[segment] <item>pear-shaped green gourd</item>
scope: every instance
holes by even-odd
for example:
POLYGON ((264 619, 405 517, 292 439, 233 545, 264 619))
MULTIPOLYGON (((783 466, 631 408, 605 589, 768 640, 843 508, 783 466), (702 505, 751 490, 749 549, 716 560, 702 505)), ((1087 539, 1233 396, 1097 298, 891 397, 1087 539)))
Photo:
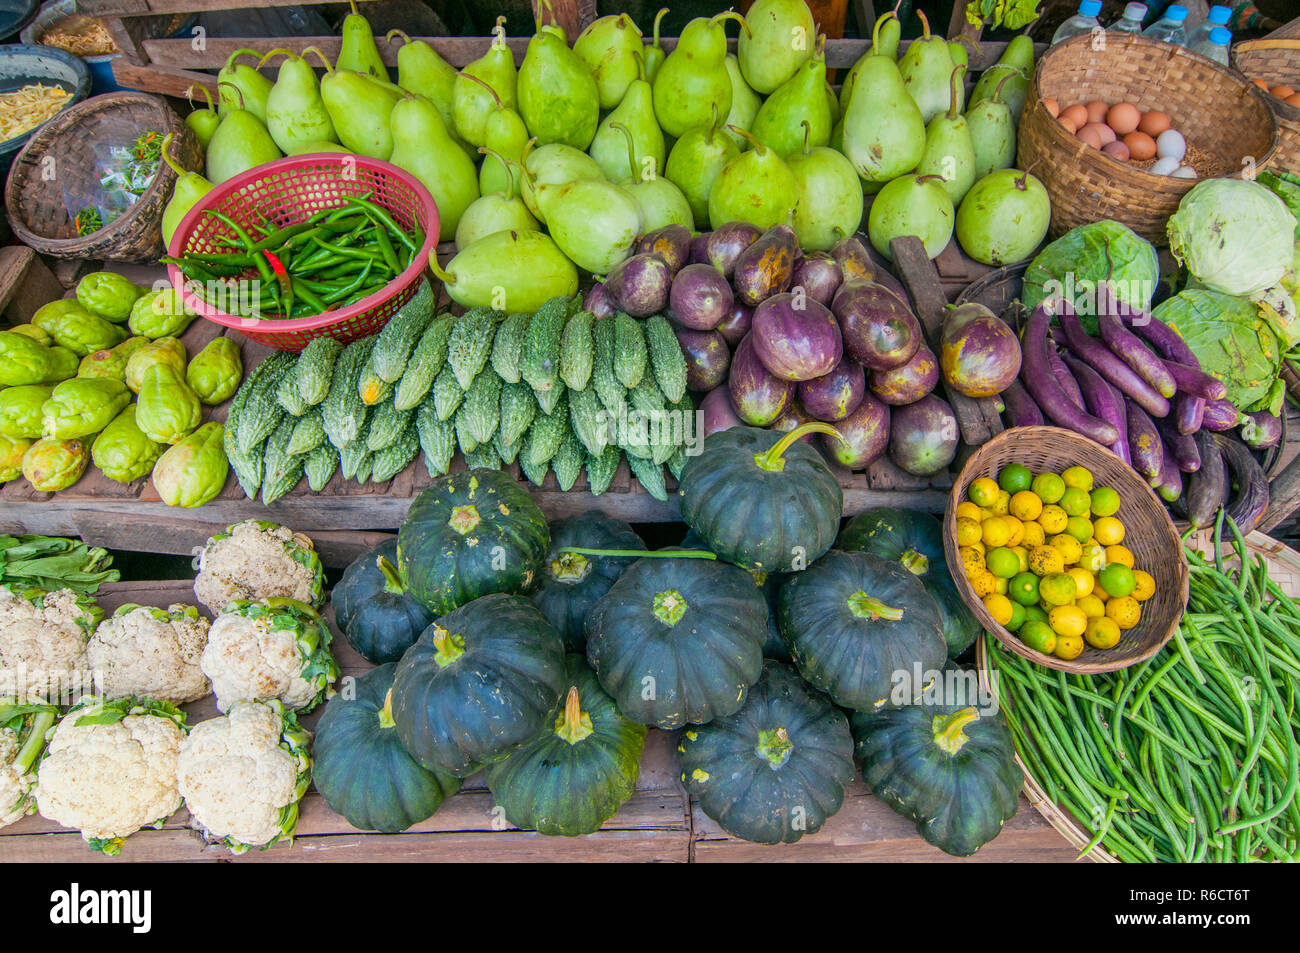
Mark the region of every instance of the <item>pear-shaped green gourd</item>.
POLYGON ((661 8, 656 14, 653 24, 653 32, 652 43, 646 45, 642 52, 644 78, 649 82, 653 82, 666 57, 666 53, 660 44, 660 31, 661 21, 668 12, 668 8, 661 8))
POLYGON ((812 13, 804 0, 755 0, 745 14, 746 29, 740 32, 737 54, 742 74, 750 87, 763 96, 769 94, 791 79, 813 53, 816 43, 817 29, 812 13))
POLYGON ((749 141, 734 130, 750 130, 762 104, 762 99, 747 84, 742 76, 736 56, 730 54, 726 57, 725 65, 732 87, 732 97, 730 110, 726 113, 723 128, 724 134, 731 138, 739 150, 743 151, 749 148, 749 141))
POLYGON ((997 61, 998 65, 1008 65, 1018 68, 1027 75, 1033 72, 1034 66, 1034 48, 1032 39, 1028 36, 1022 34, 1013 37, 1007 44, 1002 54, 997 61))
POLYGON ((961 36, 948 42, 949 53, 955 66, 964 66, 969 67, 969 52, 961 40, 969 40, 969 38, 964 36, 961 36))
POLYGON ((898 65, 905 87, 922 113, 923 121, 927 123, 935 116, 947 110, 950 99, 949 80, 954 67, 947 41, 943 37, 931 35, 927 17, 918 9, 915 14, 921 19, 924 35, 912 41, 899 60, 898 65))
POLYGON ((572 297, 578 291, 578 274, 574 265, 560 250, 552 239, 541 231, 505 230, 492 233, 460 250, 448 263, 445 270, 438 263, 436 253, 430 253, 430 268, 443 282, 451 299, 468 308, 489 307, 505 312, 536 312, 546 301, 558 296, 572 297))
POLYGON ((481 147, 480 151, 486 155, 485 163, 491 162, 507 170, 508 182, 503 190, 492 193, 484 193, 465 210, 456 229, 455 244, 458 251, 496 231, 507 230, 524 231, 539 230, 539 225, 519 196, 514 180, 518 173, 519 162, 497 154, 488 147, 481 147))
POLYGON ((486 120, 496 102, 500 102, 502 108, 517 110, 517 76, 513 54, 505 40, 504 17, 498 17, 493 40, 483 56, 467 65, 455 79, 453 86, 453 113, 455 132, 474 147, 485 145, 486 120), (489 94, 484 85, 494 91, 495 97, 489 94), (480 83, 471 82, 470 76, 478 78, 480 83))
POLYGON ((453 238, 463 213, 479 195, 478 175, 474 164, 452 138, 435 106, 425 97, 408 94, 406 98, 396 104, 391 111, 390 124, 394 146, 389 161, 413 174, 428 188, 434 199, 439 213, 439 241, 447 241, 453 238))
POLYGON ((803 252, 829 251, 838 241, 855 233, 858 229, 862 218, 863 196, 861 181, 851 163, 839 152, 830 148, 805 145, 804 149, 788 157, 785 161, 796 181, 796 202, 793 228, 803 252))
POLYGON ((1002 91, 1005 84, 1011 81, 1014 74, 1007 74, 1001 81, 991 97, 972 104, 966 113, 966 117, 975 157, 975 178, 979 179, 996 170, 1008 168, 1014 163, 1016 152, 1016 129, 1011 107, 1002 99, 1002 91))
POLYGON ((163 212, 161 220, 161 232, 165 248, 170 246, 172 237, 180 223, 191 208, 208 192, 213 188, 213 184, 199 173, 186 170, 178 164, 171 154, 170 146, 174 136, 169 133, 164 139, 161 151, 162 158, 175 173, 177 178, 171 197, 163 212))
POLYGON ((244 56, 260 57, 260 52, 250 49, 240 49, 232 52, 218 74, 218 113, 223 119, 232 111, 243 109, 251 113, 263 124, 266 120, 266 103, 273 84, 256 69, 238 62, 244 56))
POLYGON ((716 229, 729 222, 748 222, 763 230, 792 221, 798 186, 794 176, 784 161, 745 130, 733 130, 749 141, 752 148, 729 160, 718 175, 709 198, 709 218, 711 227, 716 229))
POLYGON ((320 140, 312 140, 299 143, 285 154, 290 155, 303 155, 317 153, 348 153, 352 150, 337 142, 320 140))
POLYGON ((887 182, 912 170, 923 155, 925 142, 925 124, 920 110, 905 87, 898 67, 892 58, 881 55, 867 57, 861 64, 843 121, 843 152, 858 171, 860 176, 869 183, 887 182))
POLYGON ((582 270, 602 276, 628 256, 645 229, 642 208, 627 190, 602 178, 584 178, 557 185, 534 185, 534 194, 544 214, 548 229, 557 246, 582 270))
POLYGON ((1029 87, 1028 75, 1017 67, 1007 64, 996 64, 984 72, 973 88, 970 99, 970 106, 993 98, 995 92, 1001 87, 1000 99, 1008 105, 1011 110, 1014 122, 1018 123, 1027 102, 1029 87))
POLYGON ((670 224, 678 224, 690 229, 693 224, 693 215, 690 205, 681 189, 671 181, 658 173, 654 163, 647 157, 638 153, 630 130, 621 123, 614 123, 614 129, 624 136, 626 150, 628 154, 627 163, 634 172, 632 176, 618 182, 634 199, 642 211, 642 232, 649 233, 670 224))
POLYGON ((629 15, 622 13, 598 18, 585 28, 574 43, 573 51, 585 64, 596 82, 601 111, 611 111, 622 102, 630 84, 639 78, 642 70, 641 52, 643 48, 642 35, 629 15))
POLYGON ((793 76, 773 92, 761 106, 750 130, 756 139, 775 151, 781 157, 790 156, 804 146, 806 137, 809 146, 820 147, 828 144, 834 123, 830 106, 826 96, 826 68, 824 52, 824 38, 819 38, 816 52, 799 66, 793 76))
POLYGON ((541 222, 546 222, 544 213, 540 207, 534 190, 543 186, 559 185, 582 178, 603 178, 603 172, 593 159, 585 153, 570 146, 556 143, 538 147, 534 138, 526 145, 524 153, 524 167, 527 174, 520 177, 519 185, 520 193, 529 211, 541 222))
POLYGON ((723 115, 730 112, 733 95, 732 81, 726 70, 727 49, 725 23, 732 19, 744 23, 743 17, 733 11, 727 11, 710 18, 695 18, 686 25, 676 46, 658 70, 653 83, 653 97, 655 113, 663 130, 672 137, 679 137, 691 128, 711 121, 714 105, 723 115))
MULTIPOLYGON (((208 179, 214 186, 256 166, 281 158, 282 154, 262 122, 247 109, 235 109, 227 112, 209 144, 206 155, 206 169, 208 179)), ((239 91, 235 88, 232 95, 239 96, 239 91)), ((219 84, 219 90, 225 89, 225 84, 219 84)))
POLYGON ((897 236, 913 235, 920 239, 928 257, 933 260, 947 245, 952 238, 955 215, 953 205, 944 189, 941 177, 934 175, 904 175, 886 184, 875 197, 868 218, 868 236, 874 248, 888 259, 892 260, 890 241, 897 236))
POLYGON ((719 128, 719 117, 715 110, 714 121, 710 124, 688 130, 673 146, 667 158, 664 175, 681 189, 691 209, 695 228, 703 230, 709 227, 708 200, 714 184, 723 167, 741 152, 733 139, 719 128))
POLYGON ((961 112, 960 92, 963 88, 964 66, 956 66, 953 71, 951 79, 952 88, 950 109, 932 119, 927 126, 925 151, 915 170, 918 175, 935 174, 942 176, 944 187, 954 205, 959 205, 975 181, 975 154, 967 121, 961 112))
POLYGON ((641 80, 637 80, 628 86, 624 99, 599 125, 588 152, 600 167, 605 177, 614 182, 642 178, 647 172, 656 176, 663 171, 666 157, 665 141, 654 112, 651 85, 641 80), (629 168, 629 151, 624 133, 617 129, 620 125, 629 129, 637 157, 650 168, 629 168))
POLYGON ((867 51, 851 67, 842 81, 839 99, 841 116, 846 114, 858 73, 866 60, 874 56, 885 56, 892 60, 897 58, 897 52, 901 39, 901 25, 895 11, 887 11, 878 18, 874 24, 872 42, 867 51))
POLYGON ((206 149, 212 137, 220 123, 221 118, 214 106, 211 94, 205 86, 191 86, 186 92, 186 96, 192 105, 196 89, 201 90, 207 104, 206 108, 196 108, 185 117, 185 123, 194 134, 201 148, 206 149))
POLYGON ((300 56, 285 48, 267 52, 259 64, 259 68, 276 55, 284 55, 276 82, 267 98, 267 128, 278 147, 286 153, 304 142, 331 141, 336 138, 333 124, 321 98, 318 82, 314 71, 304 58, 307 52, 314 52, 325 62, 324 54, 311 46, 300 56))
POLYGON ((989 174, 975 183, 957 210, 955 233, 962 250, 977 261, 994 266, 1008 265, 1029 258, 1046 236, 1050 222, 1051 205, 1049 196, 1041 181, 1027 172, 1004 168, 989 174))
POLYGON ((484 124, 484 144, 477 150, 486 156, 479 168, 479 186, 481 195, 517 190, 516 178, 508 167, 508 160, 520 161, 530 137, 522 119, 515 110, 505 106, 492 88, 476 76, 466 74, 465 79, 472 83, 480 84, 491 97, 492 106, 484 124))
POLYGON ((367 19, 358 12, 355 0, 349 0, 351 11, 344 19, 341 29, 342 40, 336 68, 356 71, 387 81, 389 77, 386 66, 379 51, 370 25, 367 19))
POLYGON ((556 24, 551 10, 552 24, 538 25, 519 70, 518 83, 519 112, 531 134, 542 144, 559 143, 586 150, 595 136, 600 116, 599 95, 595 80, 587 66, 568 46, 561 29, 556 24))
POLYGON ((398 37, 404 42, 397 52, 398 85, 406 91, 424 96, 434 103, 450 131, 454 128, 453 109, 453 92, 457 71, 448 63, 424 40, 413 40, 402 30, 390 30, 386 38, 390 44, 398 37))
POLYGON ((404 93, 401 88, 356 71, 335 68, 320 79, 321 95, 334 127, 339 142, 353 152, 386 161, 392 155, 393 139, 390 127, 390 117, 393 109, 404 93))

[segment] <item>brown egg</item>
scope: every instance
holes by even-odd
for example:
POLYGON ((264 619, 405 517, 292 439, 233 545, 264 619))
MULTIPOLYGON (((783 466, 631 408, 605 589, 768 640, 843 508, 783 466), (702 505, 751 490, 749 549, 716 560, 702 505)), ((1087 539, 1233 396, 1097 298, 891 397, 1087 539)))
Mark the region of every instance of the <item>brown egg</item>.
POLYGON ((1134 131, 1124 137, 1123 143, 1129 151, 1131 159, 1135 161, 1145 161, 1154 157, 1157 149, 1155 139, 1141 131, 1134 131))
POLYGON ((1124 136, 1136 130, 1141 119, 1141 112, 1133 103, 1124 102, 1111 107, 1108 111, 1106 117, 1106 122, 1118 136, 1124 136))
POLYGON ((1127 145, 1121 141, 1116 141, 1103 145, 1102 151, 1109 156, 1123 162, 1127 162, 1130 157, 1130 151, 1127 145))
POLYGON ((1099 100, 1088 102, 1086 107, 1090 124, 1104 122, 1109 108, 1108 104, 1099 100))
POLYGON ((1269 86, 1266 80, 1259 78, 1253 80, 1254 84, 1265 91, 1269 91, 1269 86))
POLYGON ((1087 124, 1089 120, 1088 111, 1085 106, 1075 104, 1061 111, 1058 118, 1064 119, 1068 119, 1075 125, 1076 129, 1081 127, 1087 124))
POLYGON ((1273 86, 1271 92, 1273 95, 1284 100, 1295 94, 1296 91, 1291 87, 1284 85, 1273 86))
POLYGON ((1059 104, 1055 99, 1049 98, 1045 98, 1043 102, 1050 115, 1055 118, 1059 116, 1060 110, 1059 104))
POLYGON ((1095 129, 1097 137, 1099 138, 1100 144, 1098 148, 1108 143, 1116 141, 1116 135, 1114 130, 1109 126, 1103 122, 1094 123, 1090 122, 1080 131, 1080 136, 1086 130, 1090 129, 1095 129))
POLYGON ((1077 134, 1077 138, 1081 141, 1096 149, 1100 149, 1106 144, 1103 140, 1100 131, 1102 124, 1092 123, 1087 123, 1077 134))
POLYGON ((1296 92, 1285 100, 1286 103, 1292 106, 1300 107, 1300 92, 1296 92))
POLYGON ((1157 110, 1153 110, 1144 113, 1138 125, 1137 129, 1153 138, 1157 137, 1172 126, 1169 116, 1165 113, 1157 110))
POLYGON ((1078 132, 1078 128, 1071 117, 1064 116, 1060 116, 1056 119, 1064 129, 1072 135, 1078 132))

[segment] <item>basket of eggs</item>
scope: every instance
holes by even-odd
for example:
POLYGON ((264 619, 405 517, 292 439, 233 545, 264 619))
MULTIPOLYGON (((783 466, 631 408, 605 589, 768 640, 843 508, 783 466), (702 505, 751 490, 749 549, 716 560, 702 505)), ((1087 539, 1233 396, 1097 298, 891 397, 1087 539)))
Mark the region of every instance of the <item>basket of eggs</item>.
POLYGON ((1277 148, 1270 167, 1300 176, 1300 39, 1266 38, 1235 44, 1232 51, 1233 64, 1261 89, 1267 91, 1266 100, 1277 119, 1278 131, 1277 148))
POLYGON ((1270 162, 1278 135, 1278 123, 1267 101, 1270 95, 1239 74, 1182 47, 1135 35, 1106 36, 1106 43, 1094 45, 1091 35, 1078 36, 1050 48, 1037 65, 1019 132, 1018 167, 1032 168, 1049 192, 1052 206, 1050 232, 1054 237, 1081 225, 1108 218, 1119 221, 1159 247, 1168 245, 1164 226, 1184 195, 1199 178, 1250 175, 1270 162))

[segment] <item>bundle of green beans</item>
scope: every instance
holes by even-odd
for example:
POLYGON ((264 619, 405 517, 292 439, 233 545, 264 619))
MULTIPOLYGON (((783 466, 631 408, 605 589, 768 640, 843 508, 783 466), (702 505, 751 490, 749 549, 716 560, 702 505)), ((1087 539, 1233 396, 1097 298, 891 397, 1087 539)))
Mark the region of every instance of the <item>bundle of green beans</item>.
POLYGON ((1044 669, 999 648, 995 639, 984 636, 1000 698, 1026 768, 1052 799, 1095 832, 1083 854, 1097 845, 1124 862, 1235 862, 1300 859, 1300 802, 1297 798, 1300 752, 1297 692, 1300 687, 1300 607, 1269 578, 1267 562, 1250 554, 1240 533, 1229 521, 1234 542, 1217 544, 1211 560, 1189 549, 1190 600, 1174 640, 1151 660, 1114 673, 1084 676, 1044 669), (1241 562, 1238 570, 1224 568, 1232 549, 1241 562))
POLYGON ((226 226, 233 235, 222 235, 216 242, 230 251, 162 258, 164 262, 175 264, 189 281, 222 285, 228 290, 221 305, 229 313, 252 318, 300 318, 344 308, 382 289, 408 267, 426 238, 419 228, 406 232, 387 210, 372 201, 370 192, 359 196, 343 196, 344 205, 318 211, 302 222, 276 229, 268 222, 258 236, 224 214, 211 209, 206 212, 226 226), (238 295, 240 281, 256 278, 259 282, 256 295, 238 295))

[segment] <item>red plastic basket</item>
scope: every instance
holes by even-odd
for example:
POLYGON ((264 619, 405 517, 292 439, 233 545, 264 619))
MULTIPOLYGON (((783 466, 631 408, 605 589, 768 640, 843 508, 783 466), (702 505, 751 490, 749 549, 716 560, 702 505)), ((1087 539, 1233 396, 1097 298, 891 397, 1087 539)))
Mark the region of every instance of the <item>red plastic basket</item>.
MULTIPOLYGON (((321 153, 283 158, 257 167, 216 186, 183 219, 172 238, 169 255, 221 253, 230 249, 216 243, 219 237, 235 238, 228 226, 205 212, 217 210, 246 228, 262 231, 267 221, 273 229, 299 223, 321 209, 344 205, 343 196, 369 194, 369 200, 388 210, 403 229, 421 228, 425 243, 406 269, 383 289, 350 306, 311 317, 292 319, 252 318, 229 314, 202 300, 188 287, 183 290, 183 301, 198 314, 222 326, 236 329, 254 341, 282 350, 300 352, 312 338, 327 336, 346 342, 375 333, 417 292, 439 237, 439 213, 429 190, 412 175, 389 162, 347 153, 321 153)), ((176 265, 167 265, 173 287, 184 287, 185 279, 176 265)))

